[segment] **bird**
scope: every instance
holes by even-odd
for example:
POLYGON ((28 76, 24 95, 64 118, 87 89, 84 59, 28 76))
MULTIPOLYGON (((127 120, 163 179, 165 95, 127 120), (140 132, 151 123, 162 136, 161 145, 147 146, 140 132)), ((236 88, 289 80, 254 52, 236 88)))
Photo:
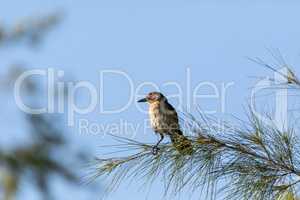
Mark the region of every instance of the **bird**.
POLYGON ((191 154, 193 150, 191 141, 186 137, 183 134, 180 127, 177 113, 173 106, 169 103, 167 98, 163 94, 159 92, 151 92, 144 98, 138 100, 139 103, 143 102, 147 102, 149 105, 149 110, 148 110, 150 121, 151 126, 155 133, 160 135, 160 139, 152 149, 152 154, 156 155, 160 149, 158 147, 160 143, 164 140, 165 136, 169 136, 173 145, 178 152, 182 154, 191 154))

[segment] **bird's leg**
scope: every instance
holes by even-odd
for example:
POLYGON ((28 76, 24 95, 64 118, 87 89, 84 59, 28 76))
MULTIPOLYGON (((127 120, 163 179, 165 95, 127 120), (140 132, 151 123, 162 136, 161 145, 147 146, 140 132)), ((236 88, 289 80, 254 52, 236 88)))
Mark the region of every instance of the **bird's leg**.
POLYGON ((152 150, 152 154, 154 155, 158 155, 157 154, 159 150, 158 145, 159 147, 159 144, 163 141, 164 137, 164 135, 162 133, 158 133, 160 134, 160 140, 155 144, 157 145, 153 146, 152 150))

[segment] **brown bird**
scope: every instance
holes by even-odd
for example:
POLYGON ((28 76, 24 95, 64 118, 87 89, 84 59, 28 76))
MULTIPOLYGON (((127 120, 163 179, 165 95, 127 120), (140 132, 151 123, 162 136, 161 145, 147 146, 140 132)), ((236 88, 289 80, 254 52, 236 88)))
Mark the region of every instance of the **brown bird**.
POLYGON ((183 154, 191 154, 193 150, 192 147, 191 141, 186 138, 183 134, 180 128, 177 112, 176 111, 164 95, 158 92, 151 92, 145 97, 137 102, 149 102, 149 114, 151 126, 153 128, 154 132, 160 135, 160 139, 157 143, 153 148, 153 154, 156 155, 159 150, 158 146, 163 139, 165 135, 169 136, 173 144, 177 151, 183 154))

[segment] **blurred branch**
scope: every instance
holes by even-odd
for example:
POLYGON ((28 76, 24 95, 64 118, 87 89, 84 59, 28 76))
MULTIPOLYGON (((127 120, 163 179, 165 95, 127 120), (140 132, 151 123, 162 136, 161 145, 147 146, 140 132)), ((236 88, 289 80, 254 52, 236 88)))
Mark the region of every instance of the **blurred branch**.
MULTIPOLYGON (((0 149, 0 172, 4 172, 2 188, 7 199, 13 199, 15 194, 19 188, 18 186, 20 181, 24 179, 28 179, 27 175, 30 174, 31 183, 35 185, 36 188, 42 192, 43 196, 47 199, 52 199, 50 196, 49 177, 55 174, 71 183, 78 183, 77 173, 73 172, 73 168, 68 167, 66 160, 60 160, 63 159, 54 155, 64 155, 77 163, 79 158, 82 155, 81 152, 71 153, 67 153, 68 146, 67 139, 63 136, 64 128, 60 124, 60 119, 56 116, 44 114, 37 115, 25 114, 24 117, 30 128, 23 133, 28 135, 27 131, 30 133, 31 143, 23 146, 16 146, 7 150, 5 149, 0 149)), ((36 90, 30 90, 29 93, 33 99, 37 97, 36 90)), ((38 84, 35 82, 31 82, 31 84, 38 84)))
MULTIPOLYGON (((15 199, 16 195, 20 188, 20 183, 25 180, 34 185, 36 189, 40 191, 44 199, 52 199, 50 188, 50 176, 57 175, 70 183, 78 183, 77 173, 74 172, 74 167, 70 168, 68 162, 61 156, 69 157, 71 162, 77 163, 81 152, 72 153, 68 152, 68 143, 63 134, 65 128, 58 122, 62 121, 58 117, 45 114, 43 115, 36 115, 24 114, 24 120, 29 124, 29 129, 24 130, 24 134, 28 134, 31 139, 31 143, 25 145, 17 146, 7 149, 1 148, 0 151, 0 192, 5 200, 11 200, 15 199)), ((10 46, 14 44, 19 44, 23 41, 27 42, 31 45, 36 45, 40 43, 47 33, 55 27, 61 21, 62 17, 61 13, 53 13, 48 15, 32 17, 26 19, 9 28, 0 23, 0 46, 10 46)), ((12 84, 21 73, 25 70, 23 66, 17 65, 8 70, 8 75, 1 77, 1 85, 7 87, 11 91, 12 84)), ((33 100, 41 98, 40 83, 33 80, 25 81, 24 94, 33 100)), ((35 106, 36 101, 30 101, 31 106, 35 106)))
POLYGON ((48 15, 31 17, 26 18, 15 24, 10 27, 3 25, 5 24, 0 24, 0 46, 6 45, 5 46, 19 43, 22 41, 28 42, 30 46, 35 46, 41 42, 42 38, 46 36, 47 33, 55 27, 56 27, 59 22, 61 22, 62 18, 62 13, 56 12, 58 13, 53 13, 48 15))

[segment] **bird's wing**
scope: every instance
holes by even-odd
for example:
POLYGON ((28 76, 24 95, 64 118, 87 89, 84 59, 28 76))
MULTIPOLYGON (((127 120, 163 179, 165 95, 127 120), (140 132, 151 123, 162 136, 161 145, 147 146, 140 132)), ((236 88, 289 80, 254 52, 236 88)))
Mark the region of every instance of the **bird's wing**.
POLYGON ((173 129, 180 129, 179 124, 178 116, 176 111, 172 105, 167 102, 165 102, 165 112, 164 110, 166 117, 167 115, 167 118, 169 126, 172 126, 173 129))

